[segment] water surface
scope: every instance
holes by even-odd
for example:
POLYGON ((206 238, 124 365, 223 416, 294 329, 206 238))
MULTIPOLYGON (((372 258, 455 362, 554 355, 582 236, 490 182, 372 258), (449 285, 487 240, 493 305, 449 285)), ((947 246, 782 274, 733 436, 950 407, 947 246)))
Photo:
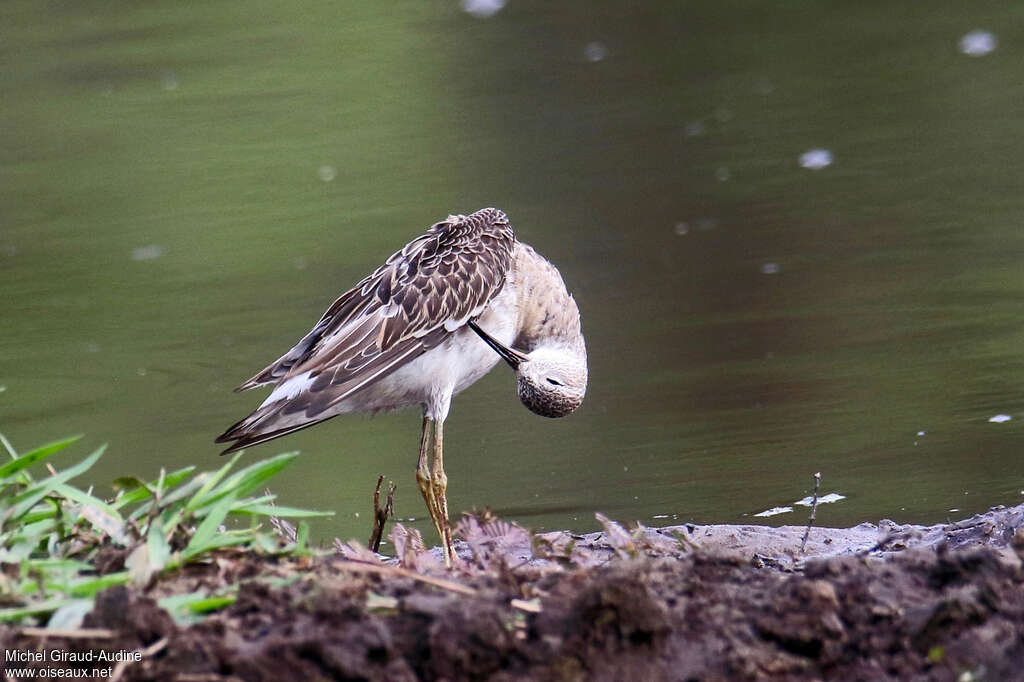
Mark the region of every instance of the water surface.
MULTIPOLYGON (((487 19, 464 12, 458 2, 289 6, 268 2, 105 4, 13 1, 0 6, 0 292, 0 429, 22 449, 78 431, 111 449, 90 476, 97 485, 123 474, 153 475, 162 467, 220 465, 212 439, 262 399, 230 390, 292 345, 335 297, 412 237, 445 215, 495 204, 509 213, 519 236, 557 263, 580 304, 590 353, 591 385, 584 408, 566 420, 541 420, 518 405, 511 373, 500 367, 456 400, 445 432, 451 508, 486 506, 535 528, 592 529, 595 509, 622 520, 736 522, 804 497, 817 470, 844 500, 819 510, 820 523, 839 524, 884 518, 927 523, 1021 500, 1024 489, 1024 362, 1022 356, 1024 133, 1022 47, 1005 29, 1024 20, 1024 9, 999 3, 857 4, 665 2, 628 10, 613 2, 511 3, 487 19), (974 29, 993 32, 995 50, 975 57, 962 53, 960 39, 974 29)), ((273 486, 285 504, 337 510, 338 517, 315 525, 320 537, 368 535, 370 495, 379 472, 398 482, 398 516, 425 517, 413 476, 420 416, 405 412, 371 418, 345 417, 250 451, 246 459, 298 448, 304 454, 273 486)), ((803 522, 801 507, 770 522, 803 522)))

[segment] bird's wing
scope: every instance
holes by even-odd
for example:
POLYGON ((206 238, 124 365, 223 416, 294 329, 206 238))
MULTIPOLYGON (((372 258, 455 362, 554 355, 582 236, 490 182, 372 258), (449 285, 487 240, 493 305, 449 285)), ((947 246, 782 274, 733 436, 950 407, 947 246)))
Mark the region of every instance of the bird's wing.
POLYGON ((307 385, 284 408, 290 415, 300 410, 312 417, 410 361, 480 314, 504 284, 516 239, 506 216, 498 209, 484 209, 469 216, 450 216, 391 256, 380 268, 337 299, 307 335, 283 356, 239 387, 239 391, 268 383, 279 383, 309 372, 307 385))

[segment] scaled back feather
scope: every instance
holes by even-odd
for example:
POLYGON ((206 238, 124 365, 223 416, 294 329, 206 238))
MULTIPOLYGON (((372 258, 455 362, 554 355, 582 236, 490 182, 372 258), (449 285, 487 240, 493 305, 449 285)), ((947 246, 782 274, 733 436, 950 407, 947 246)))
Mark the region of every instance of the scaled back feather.
POLYGON ((279 384, 308 371, 311 384, 293 397, 264 405, 223 433, 216 442, 236 441, 226 452, 284 435, 326 419, 321 413, 407 363, 438 344, 484 311, 491 299, 501 291, 510 268, 516 240, 511 226, 503 211, 487 207, 468 216, 451 216, 435 225, 387 259, 385 263, 335 300, 317 323, 294 347, 236 389, 240 391, 268 384, 279 384), (309 423, 284 425, 279 418, 302 412, 309 423))

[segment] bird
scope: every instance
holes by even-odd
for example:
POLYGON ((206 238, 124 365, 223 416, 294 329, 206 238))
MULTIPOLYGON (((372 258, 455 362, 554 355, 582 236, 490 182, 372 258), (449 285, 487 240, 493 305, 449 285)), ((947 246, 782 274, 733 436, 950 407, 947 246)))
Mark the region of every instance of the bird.
POLYGON ((256 410, 227 429, 215 442, 231 444, 222 455, 263 443, 348 413, 386 411, 419 405, 422 411, 422 427, 416 471, 417 483, 440 540, 447 567, 456 559, 447 504, 447 479, 443 464, 443 429, 454 397, 503 361, 515 372, 517 399, 534 414, 551 418, 565 417, 582 405, 588 382, 587 355, 578 306, 555 266, 528 245, 518 240, 504 211, 486 207, 468 215, 449 215, 389 257, 381 266, 335 300, 308 333, 286 353, 238 387, 236 392, 269 385, 273 390, 256 410))

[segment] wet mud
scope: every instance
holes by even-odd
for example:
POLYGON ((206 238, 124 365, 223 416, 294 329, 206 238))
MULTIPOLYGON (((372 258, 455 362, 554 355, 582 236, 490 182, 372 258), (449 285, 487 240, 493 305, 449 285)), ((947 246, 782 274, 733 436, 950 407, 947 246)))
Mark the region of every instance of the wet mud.
POLYGON ((604 533, 581 536, 555 533, 533 538, 504 521, 478 520, 463 530, 460 565, 450 572, 401 529, 391 535, 404 561, 381 564, 355 545, 337 557, 286 560, 225 552, 218 560, 165 577, 144 592, 118 587, 103 592, 83 624, 97 636, 48 635, 7 626, 0 631, 4 649, 143 651, 142 660, 122 665, 111 673, 119 680, 627 680, 1024 680, 1024 507, 993 511, 956 524, 923 528, 889 524, 853 529, 815 529, 805 554, 798 551, 803 530, 727 525, 625 530, 609 522, 604 533), (215 586, 239 581, 237 601, 196 624, 180 627, 155 602, 161 596, 215 586))

